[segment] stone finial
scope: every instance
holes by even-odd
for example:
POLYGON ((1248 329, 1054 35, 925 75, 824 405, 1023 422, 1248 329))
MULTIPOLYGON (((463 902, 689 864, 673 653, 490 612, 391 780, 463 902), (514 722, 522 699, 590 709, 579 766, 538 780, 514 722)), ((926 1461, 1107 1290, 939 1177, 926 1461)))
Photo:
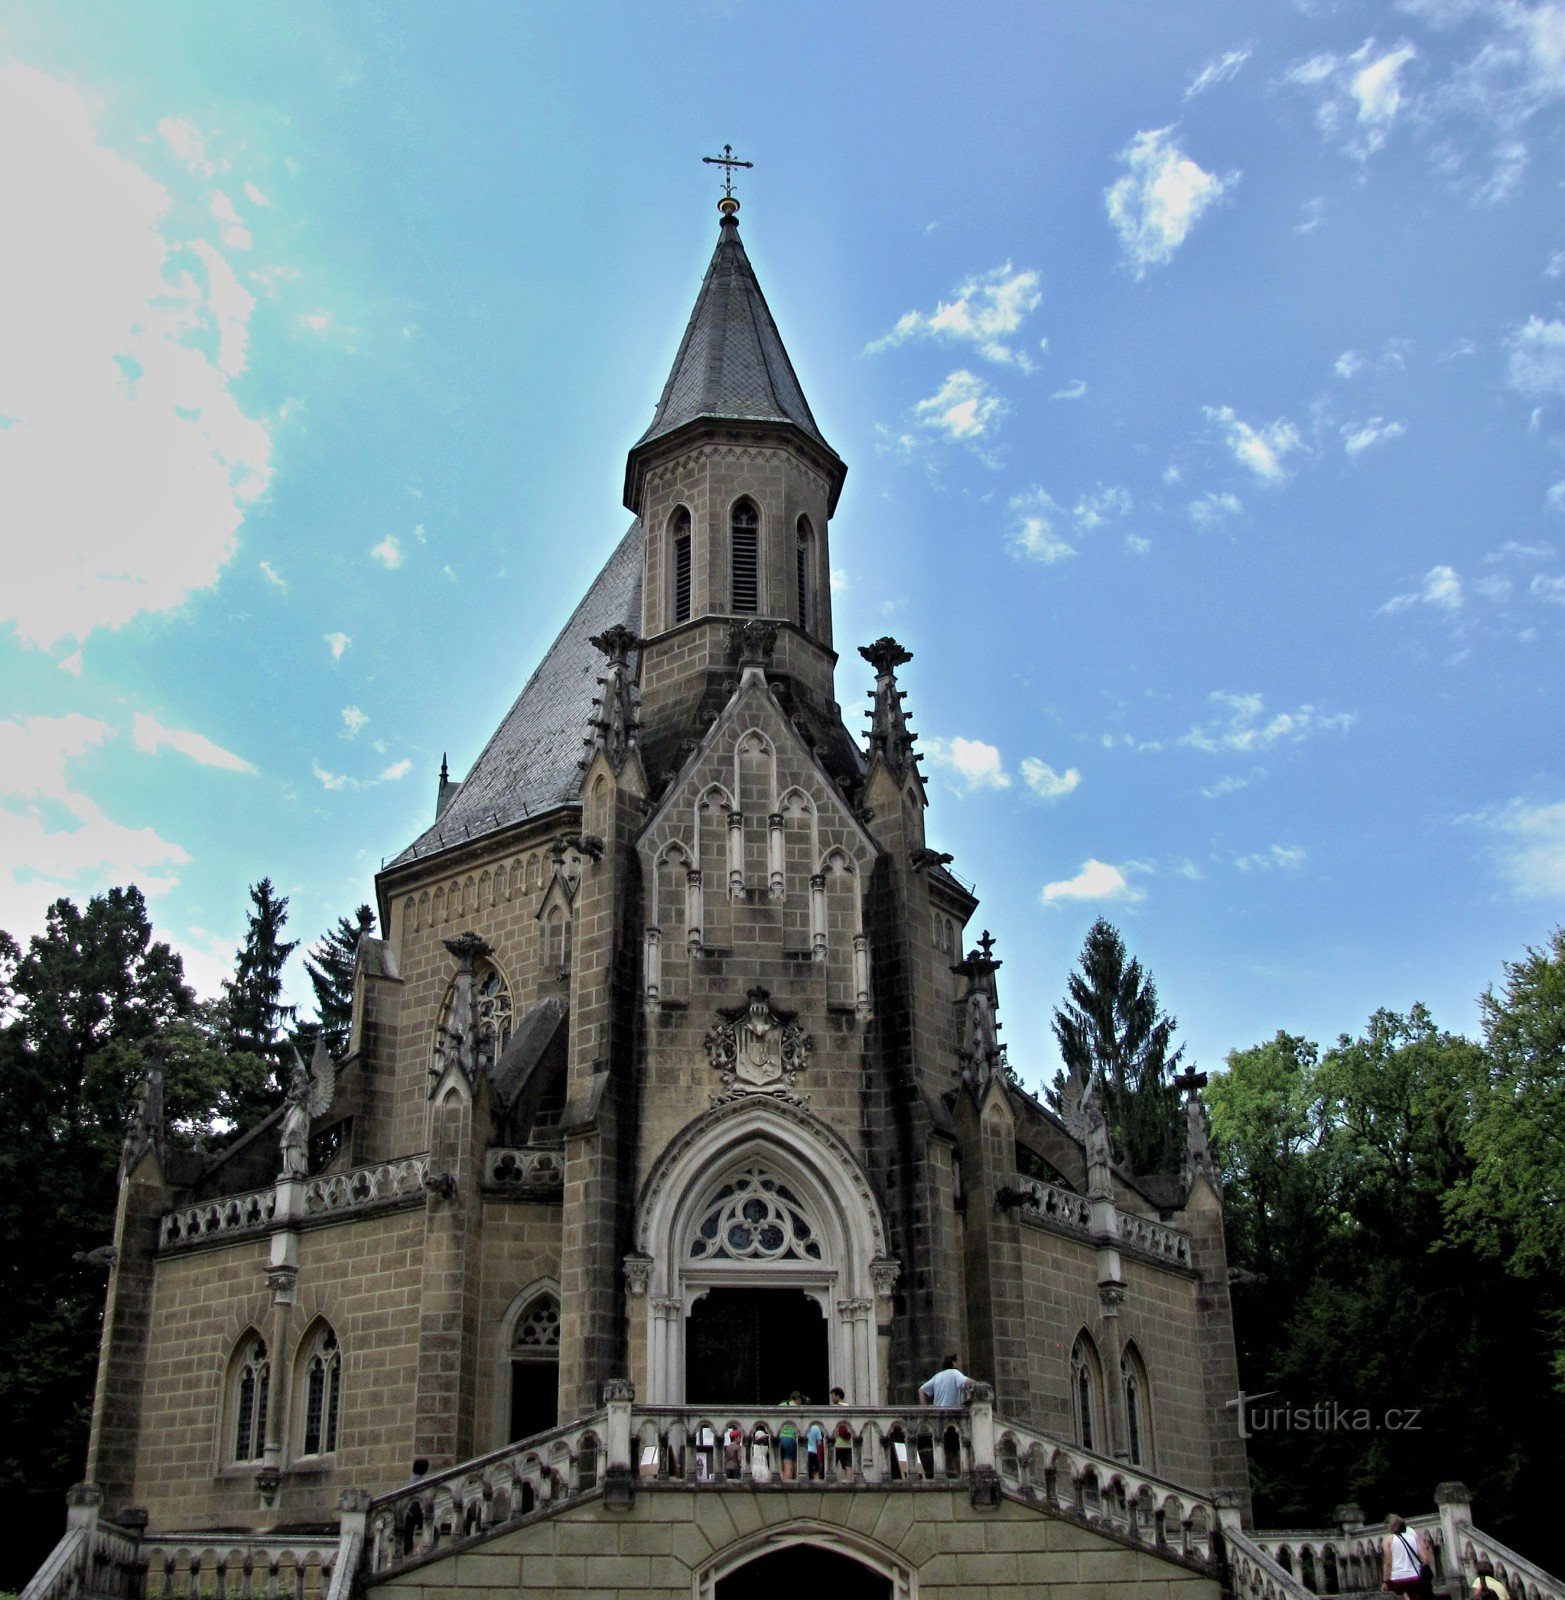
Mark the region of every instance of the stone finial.
POLYGON ((476 1080, 478 1069, 478 1028, 475 991, 478 963, 492 955, 491 946, 475 932, 468 930, 443 942, 445 947, 458 964, 450 1005, 437 1045, 437 1075, 451 1065, 456 1065, 470 1084, 476 1080))
POLYGON ((1185 1093, 1184 1109, 1186 1144, 1183 1160, 1184 1177, 1187 1184, 1192 1183, 1197 1174, 1203 1175, 1215 1190, 1221 1191, 1221 1183, 1210 1147, 1210 1128, 1208 1115, 1199 1091, 1208 1083, 1208 1076, 1191 1066, 1172 1080, 1173 1087, 1185 1093))
POLYGON ((965 980, 966 987, 962 997, 963 1017, 963 1036, 958 1051, 963 1077, 976 1094, 981 1093, 992 1077, 1009 1073, 1006 1047, 999 1042, 998 1001, 995 974, 1002 962, 993 957, 994 940, 986 929, 977 948, 950 970, 965 980))
POLYGON ((436 821, 439 820, 459 785, 450 778, 447 756, 443 751, 437 789, 436 821))
POLYGON ((1361 1506, 1351 1502, 1337 1505, 1332 1511, 1333 1522, 1344 1529, 1364 1526, 1365 1516, 1361 1506))
POLYGON ((602 1397, 605 1405, 612 1403, 633 1403, 636 1394, 634 1382, 628 1376, 605 1380, 602 1386, 602 1397))
POLYGON ((582 765, 586 766, 598 750, 602 750, 617 774, 637 742, 639 732, 633 672, 628 661, 631 652, 640 648, 642 640, 623 624, 615 624, 589 641, 608 658, 607 671, 598 680, 602 693, 594 700, 582 765))
POLYGON ((164 1044, 155 1040, 150 1047, 148 1065, 137 1090, 136 1098, 121 1150, 120 1171, 121 1181, 148 1149, 154 1150, 160 1162, 164 1159, 166 1134, 164 1106, 163 1065, 164 1044))
POLYGON ((915 761, 913 735, 908 726, 903 707, 904 693, 897 688, 895 669, 913 660, 912 654, 891 637, 885 636, 862 648, 858 653, 875 669, 876 677, 869 720, 871 725, 868 739, 871 758, 879 757, 899 783, 906 778, 915 761))
POLYGON ((1450 1480, 1437 1484, 1434 1493, 1434 1499, 1437 1506, 1454 1505, 1470 1505, 1472 1498, 1471 1490, 1460 1481, 1450 1480))

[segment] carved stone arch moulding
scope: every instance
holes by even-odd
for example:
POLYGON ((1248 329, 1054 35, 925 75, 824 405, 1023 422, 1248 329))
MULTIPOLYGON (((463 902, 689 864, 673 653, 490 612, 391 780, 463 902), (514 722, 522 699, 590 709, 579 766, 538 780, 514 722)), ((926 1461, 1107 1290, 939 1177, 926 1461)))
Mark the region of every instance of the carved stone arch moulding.
POLYGON ((848 1556, 876 1574, 890 1580, 892 1600, 916 1600, 918 1589, 917 1571, 890 1548, 853 1529, 810 1519, 801 1518, 756 1531, 713 1553, 698 1572, 696 1582, 697 1600, 714 1600, 718 1582, 757 1559, 799 1543, 848 1556))

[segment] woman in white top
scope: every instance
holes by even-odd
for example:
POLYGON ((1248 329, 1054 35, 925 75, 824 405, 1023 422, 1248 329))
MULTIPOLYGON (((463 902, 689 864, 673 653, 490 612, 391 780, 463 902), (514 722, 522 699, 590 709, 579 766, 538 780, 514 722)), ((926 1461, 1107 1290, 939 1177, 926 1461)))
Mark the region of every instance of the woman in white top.
POLYGON ((1391 1592, 1414 1595, 1425 1592, 1420 1566, 1430 1562, 1429 1547, 1422 1533, 1408 1533, 1405 1520, 1393 1513, 1386 1520, 1387 1533, 1384 1543, 1384 1587, 1391 1592))

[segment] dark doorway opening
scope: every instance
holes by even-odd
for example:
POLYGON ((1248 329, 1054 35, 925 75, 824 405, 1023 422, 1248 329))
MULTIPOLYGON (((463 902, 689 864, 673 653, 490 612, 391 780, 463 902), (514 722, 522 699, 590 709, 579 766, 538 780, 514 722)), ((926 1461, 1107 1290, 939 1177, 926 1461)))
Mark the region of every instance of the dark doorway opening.
POLYGON ((838 1552, 799 1543, 757 1558, 721 1578, 715 1586, 715 1600, 795 1600, 802 1595, 829 1595, 834 1600, 892 1600, 892 1581, 850 1557, 838 1552))
POLYGON ((513 1442, 553 1429, 558 1425, 558 1360, 514 1359, 511 1364, 510 1410, 508 1439, 513 1442))
POLYGON ((771 1405, 782 1403, 796 1388, 817 1404, 826 1403, 830 1383, 825 1319, 819 1307, 800 1290, 764 1288, 713 1289, 695 1303, 686 1324, 686 1404, 771 1405))

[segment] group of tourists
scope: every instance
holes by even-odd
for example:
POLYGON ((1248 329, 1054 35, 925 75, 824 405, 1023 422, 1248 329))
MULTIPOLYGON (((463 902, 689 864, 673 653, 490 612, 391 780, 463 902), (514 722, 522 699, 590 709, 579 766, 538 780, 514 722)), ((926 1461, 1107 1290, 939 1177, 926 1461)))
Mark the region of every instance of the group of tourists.
MULTIPOLYGON (((1434 1575, 1430 1542, 1421 1531, 1409 1530, 1403 1517, 1392 1513, 1386 1520, 1387 1533, 1384 1542, 1384 1588, 1393 1593, 1419 1596, 1421 1600, 1431 1600, 1434 1593, 1434 1575)), ((1495 1575, 1493 1564, 1487 1556, 1479 1555, 1475 1564, 1475 1581, 1471 1592, 1472 1600, 1512 1600, 1507 1585, 1495 1575)))

